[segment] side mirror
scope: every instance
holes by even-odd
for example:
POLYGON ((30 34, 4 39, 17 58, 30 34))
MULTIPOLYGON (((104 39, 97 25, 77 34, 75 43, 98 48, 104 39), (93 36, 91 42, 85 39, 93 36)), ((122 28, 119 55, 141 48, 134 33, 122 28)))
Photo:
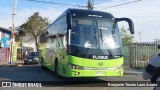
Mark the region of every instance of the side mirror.
POLYGON ((50 38, 62 37, 65 35, 63 34, 55 34, 53 35, 49 35, 49 39, 50 38))
POLYGON ((67 15, 67 29, 72 29, 72 14, 68 12, 67 15))
POLYGON ((128 22, 129 26, 129 27, 131 34, 134 34, 134 25, 132 20, 128 18, 115 18, 115 22, 118 23, 116 22, 124 21, 128 22))
POLYGON ((50 35, 49 38, 56 38, 58 36, 56 35, 50 35))
POLYGON ((47 30, 45 33, 46 37, 49 33, 47 30))
POLYGON ((45 37, 45 38, 49 38, 49 32, 47 31, 44 33, 45 37))

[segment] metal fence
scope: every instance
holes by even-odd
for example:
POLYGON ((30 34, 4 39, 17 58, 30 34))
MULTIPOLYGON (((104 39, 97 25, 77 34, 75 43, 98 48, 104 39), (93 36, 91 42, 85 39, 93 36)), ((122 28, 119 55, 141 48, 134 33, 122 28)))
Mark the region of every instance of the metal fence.
POLYGON ((126 66, 137 68, 142 68, 146 67, 148 63, 152 56, 153 56, 159 53, 158 46, 159 44, 160 46, 160 42, 147 42, 143 43, 134 43, 123 46, 124 63, 125 67, 126 66))

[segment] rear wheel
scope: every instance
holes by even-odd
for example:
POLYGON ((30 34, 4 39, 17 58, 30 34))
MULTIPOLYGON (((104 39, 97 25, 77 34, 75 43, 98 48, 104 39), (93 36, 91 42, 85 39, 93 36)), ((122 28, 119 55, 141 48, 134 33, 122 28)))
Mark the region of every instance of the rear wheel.
POLYGON ((41 67, 43 70, 44 68, 43 64, 44 60, 43 55, 41 58, 41 63, 40 61, 41 67))
POLYGON ((56 60, 55 63, 54 67, 54 71, 57 76, 58 72, 58 60, 56 60))

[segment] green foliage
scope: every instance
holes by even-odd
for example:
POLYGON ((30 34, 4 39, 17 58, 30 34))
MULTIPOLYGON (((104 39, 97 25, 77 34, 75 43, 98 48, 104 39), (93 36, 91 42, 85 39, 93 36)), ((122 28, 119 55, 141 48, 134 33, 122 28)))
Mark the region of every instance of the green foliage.
POLYGON ((20 28, 21 30, 19 32, 19 36, 22 37, 26 35, 27 33, 26 29, 25 31, 24 28, 24 27, 26 23, 25 23, 21 25, 20 28))
POLYGON ((133 41, 134 37, 134 36, 129 33, 129 29, 126 30, 123 26, 121 29, 121 32, 122 44, 125 45, 133 43, 134 39, 133 41))
POLYGON ((154 38, 154 42, 160 42, 160 39, 156 38, 155 40, 154 38))
MULTIPOLYGON (((49 24, 48 18, 44 18, 38 14, 40 13, 38 12, 34 13, 33 15, 29 17, 27 22, 22 25, 22 29, 26 35, 27 34, 28 34, 34 37, 35 41, 35 43, 38 51, 38 44, 39 46, 38 41, 38 36, 42 35, 41 34, 49 24)), ((22 34, 23 36, 23 31, 22 34)))
POLYGON ((28 18, 28 20, 24 25, 23 29, 29 34, 34 36, 35 37, 39 36, 44 30, 49 23, 49 22, 47 18, 42 18, 42 16, 39 16, 39 12, 34 13, 33 15, 28 18))
POLYGON ((19 28, 19 32, 17 36, 16 35, 15 39, 18 43, 20 40, 20 46, 22 46, 23 39, 23 35, 24 37, 26 35, 26 31, 24 29, 23 31, 24 24, 22 24, 19 28))

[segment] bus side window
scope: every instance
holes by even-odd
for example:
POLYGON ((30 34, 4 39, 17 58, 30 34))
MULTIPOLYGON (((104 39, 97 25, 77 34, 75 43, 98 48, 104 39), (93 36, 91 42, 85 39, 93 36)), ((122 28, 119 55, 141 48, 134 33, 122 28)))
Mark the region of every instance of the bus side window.
POLYGON ((67 48, 67 36, 65 34, 63 37, 63 44, 65 48, 66 50, 67 48))

